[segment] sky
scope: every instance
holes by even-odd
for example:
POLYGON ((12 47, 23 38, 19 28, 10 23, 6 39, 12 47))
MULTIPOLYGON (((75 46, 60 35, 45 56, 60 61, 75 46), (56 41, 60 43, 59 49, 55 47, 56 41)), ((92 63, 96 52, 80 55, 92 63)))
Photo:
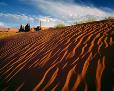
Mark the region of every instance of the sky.
POLYGON ((100 20, 104 18, 105 17, 114 16, 114 0, 0 0, 0 27, 12 27, 19 28, 22 23, 24 25, 28 23, 32 26, 39 26, 39 21, 42 21, 42 26, 52 27, 60 23, 64 23, 65 25, 69 25, 75 23, 73 22, 78 22, 83 21, 89 18, 96 19, 96 20, 100 20))

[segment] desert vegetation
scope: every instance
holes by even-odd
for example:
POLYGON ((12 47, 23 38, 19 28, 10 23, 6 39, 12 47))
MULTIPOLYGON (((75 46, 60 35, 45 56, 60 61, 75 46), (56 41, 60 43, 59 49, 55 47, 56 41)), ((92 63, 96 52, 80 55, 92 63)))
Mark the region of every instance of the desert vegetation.
POLYGON ((14 36, 0 40, 0 90, 10 90, 15 91, 13 90, 21 91, 25 90, 26 91, 77 91, 113 91, 114 89, 114 54, 114 20, 104 20, 102 21, 97 21, 81 24, 74 25, 61 28, 48 29, 48 31, 42 31, 38 33, 37 32, 31 33, 30 32, 19 35, 14 36))
POLYGON ((110 20, 114 19, 114 16, 108 16, 110 17, 106 17, 105 20, 110 20))
POLYGON ((0 32, 0 39, 1 39, 12 36, 18 34, 15 32, 0 32))
POLYGON ((83 20, 80 21, 79 24, 91 22, 98 20, 94 17, 90 17, 88 18, 87 18, 83 20))
POLYGON ((55 28, 64 28, 65 26, 65 24, 64 23, 60 23, 56 25, 55 28))
POLYGON ((24 27, 22 24, 20 27, 19 32, 29 32, 30 30, 30 24, 28 24, 24 27))

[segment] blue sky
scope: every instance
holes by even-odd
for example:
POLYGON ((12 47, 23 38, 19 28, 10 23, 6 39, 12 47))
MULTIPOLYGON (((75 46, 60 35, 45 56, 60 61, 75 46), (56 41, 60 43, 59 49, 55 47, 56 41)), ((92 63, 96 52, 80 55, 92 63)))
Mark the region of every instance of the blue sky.
POLYGON ((39 22, 41 19, 43 27, 44 26, 49 26, 47 27, 54 26, 59 23, 65 23, 66 25, 71 24, 74 22, 82 21, 86 19, 87 19, 88 16, 96 18, 97 20, 101 19, 105 17, 112 16, 114 16, 114 0, 0 0, 0 27, 13 27, 20 28, 18 27, 22 24, 30 23, 32 25, 30 26, 35 26, 39 25, 39 22))

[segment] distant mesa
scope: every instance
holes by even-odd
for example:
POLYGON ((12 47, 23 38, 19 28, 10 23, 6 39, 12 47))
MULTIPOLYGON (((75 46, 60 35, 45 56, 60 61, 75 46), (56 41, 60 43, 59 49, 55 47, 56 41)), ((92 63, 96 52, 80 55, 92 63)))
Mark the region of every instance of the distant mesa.
POLYGON ((0 32, 17 32, 20 31, 16 28, 0 28, 0 32))

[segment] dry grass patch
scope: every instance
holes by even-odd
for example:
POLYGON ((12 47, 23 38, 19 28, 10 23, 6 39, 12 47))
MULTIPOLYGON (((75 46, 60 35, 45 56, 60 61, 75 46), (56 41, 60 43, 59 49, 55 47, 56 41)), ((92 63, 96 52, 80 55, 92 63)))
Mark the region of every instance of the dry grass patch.
POLYGON ((11 36, 18 34, 19 33, 13 32, 0 32, 0 39, 1 39, 11 36))

